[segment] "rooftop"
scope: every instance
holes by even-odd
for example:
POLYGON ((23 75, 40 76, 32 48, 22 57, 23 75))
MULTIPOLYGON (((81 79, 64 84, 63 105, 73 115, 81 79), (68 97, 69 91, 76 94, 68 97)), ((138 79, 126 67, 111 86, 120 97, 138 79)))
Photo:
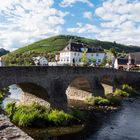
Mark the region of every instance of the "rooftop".
POLYGON ((61 51, 70 51, 79 52, 83 52, 83 50, 87 50, 88 53, 102 52, 104 52, 104 51, 101 46, 98 46, 94 47, 96 46, 91 46, 89 47, 88 45, 81 43, 75 42, 71 42, 61 51))

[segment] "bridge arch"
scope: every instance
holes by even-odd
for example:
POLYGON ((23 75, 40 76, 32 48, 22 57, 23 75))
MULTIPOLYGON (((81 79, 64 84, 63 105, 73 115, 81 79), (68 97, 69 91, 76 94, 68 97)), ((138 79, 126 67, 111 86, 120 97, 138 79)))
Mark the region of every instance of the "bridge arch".
POLYGON ((33 102, 39 102, 40 104, 50 106, 50 97, 47 91, 48 90, 43 87, 37 84, 33 83, 18 83, 17 86, 20 87, 23 92, 21 100, 21 103, 26 104, 31 104, 33 102))
POLYGON ((39 82, 34 80, 35 81, 28 79, 22 79, 22 76, 20 80, 20 77, 15 77, 17 78, 10 78, 12 79, 6 78, 1 82, 0 89, 8 87, 12 85, 17 85, 22 91, 23 92, 21 96, 20 102, 23 104, 29 104, 33 102, 39 102, 40 104, 50 106, 51 104, 51 102, 49 92, 49 88, 48 90, 47 86, 43 86, 46 84, 43 85, 43 84, 39 82))
POLYGON ((67 86, 66 93, 68 99, 77 100, 83 100, 87 97, 91 96, 92 94, 92 87, 91 87, 89 79, 85 76, 76 76, 72 78, 69 82, 67 86))

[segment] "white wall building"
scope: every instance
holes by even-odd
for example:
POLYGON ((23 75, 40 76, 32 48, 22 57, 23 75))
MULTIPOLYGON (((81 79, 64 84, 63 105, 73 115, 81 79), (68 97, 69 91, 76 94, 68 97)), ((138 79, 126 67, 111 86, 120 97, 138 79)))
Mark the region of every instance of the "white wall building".
POLYGON ((0 58, 0 66, 5 66, 5 63, 1 57, 0 58))
POLYGON ((39 56, 37 57, 33 57, 33 62, 34 60, 35 65, 40 65, 45 66, 43 65, 48 65, 48 61, 47 58, 39 56))
POLYGON ((90 48, 82 43, 72 43, 70 42, 60 53, 60 59, 59 63, 61 64, 65 64, 72 65, 70 64, 80 65, 82 64, 81 60, 83 51, 85 50, 87 51, 86 56, 87 54, 88 63, 90 64, 92 63, 92 59, 94 59, 96 62, 96 64, 101 64, 106 55, 101 47, 96 47, 90 48))

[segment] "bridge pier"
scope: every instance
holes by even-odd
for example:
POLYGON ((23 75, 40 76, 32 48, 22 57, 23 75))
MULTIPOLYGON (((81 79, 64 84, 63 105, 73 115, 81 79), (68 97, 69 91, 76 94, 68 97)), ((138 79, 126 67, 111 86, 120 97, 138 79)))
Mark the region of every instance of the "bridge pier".
POLYGON ((53 79, 51 82, 51 88, 50 93, 51 91, 50 98, 50 104, 52 108, 56 108, 61 110, 65 110, 66 112, 67 108, 67 100, 66 91, 66 87, 63 80, 57 79, 53 79))
POLYGON ((104 96, 105 94, 104 88, 103 87, 99 81, 98 77, 96 77, 92 78, 90 81, 89 79, 92 91, 92 95, 95 96, 104 96))

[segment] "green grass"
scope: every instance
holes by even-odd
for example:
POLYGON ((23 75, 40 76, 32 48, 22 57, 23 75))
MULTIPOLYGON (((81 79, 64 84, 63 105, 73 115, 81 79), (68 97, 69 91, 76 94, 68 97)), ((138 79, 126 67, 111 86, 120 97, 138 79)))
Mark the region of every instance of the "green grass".
POLYGON ((115 96, 128 97, 132 97, 137 95, 136 91, 135 90, 135 89, 130 86, 126 84, 122 85, 122 88, 120 89, 116 89, 114 93, 115 96))
POLYGON ((99 96, 97 97, 92 96, 87 98, 86 98, 85 102, 90 105, 95 106, 120 106, 121 104, 121 99, 118 97, 116 97, 111 94, 109 95, 108 95, 105 97, 104 98, 99 96))
POLYGON ((62 111, 54 110, 50 111, 50 113, 48 115, 48 121, 51 122, 56 125, 62 125, 66 123, 68 123, 75 118, 73 116, 62 111))
POLYGON ((126 84, 125 83, 122 87, 122 90, 128 93, 130 95, 128 96, 132 96, 131 97, 136 95, 137 93, 135 89, 130 86, 126 84))
POLYGON ((4 89, 0 89, 0 104, 1 104, 6 95, 9 90, 9 88, 2 88, 4 89))
POLYGON ((127 93, 127 92, 120 89, 116 89, 114 93, 115 96, 128 97, 129 97, 129 93, 127 93))
POLYGON ((66 113, 63 111, 49 109, 43 106, 38 104, 39 103, 34 103, 30 105, 26 106, 22 105, 16 106, 16 104, 14 103, 8 103, 6 107, 6 111, 11 120, 12 121, 19 126, 26 127, 37 127, 52 126, 65 126, 71 124, 73 122, 80 122, 80 118, 77 118, 76 113, 75 116, 72 114, 66 113))

